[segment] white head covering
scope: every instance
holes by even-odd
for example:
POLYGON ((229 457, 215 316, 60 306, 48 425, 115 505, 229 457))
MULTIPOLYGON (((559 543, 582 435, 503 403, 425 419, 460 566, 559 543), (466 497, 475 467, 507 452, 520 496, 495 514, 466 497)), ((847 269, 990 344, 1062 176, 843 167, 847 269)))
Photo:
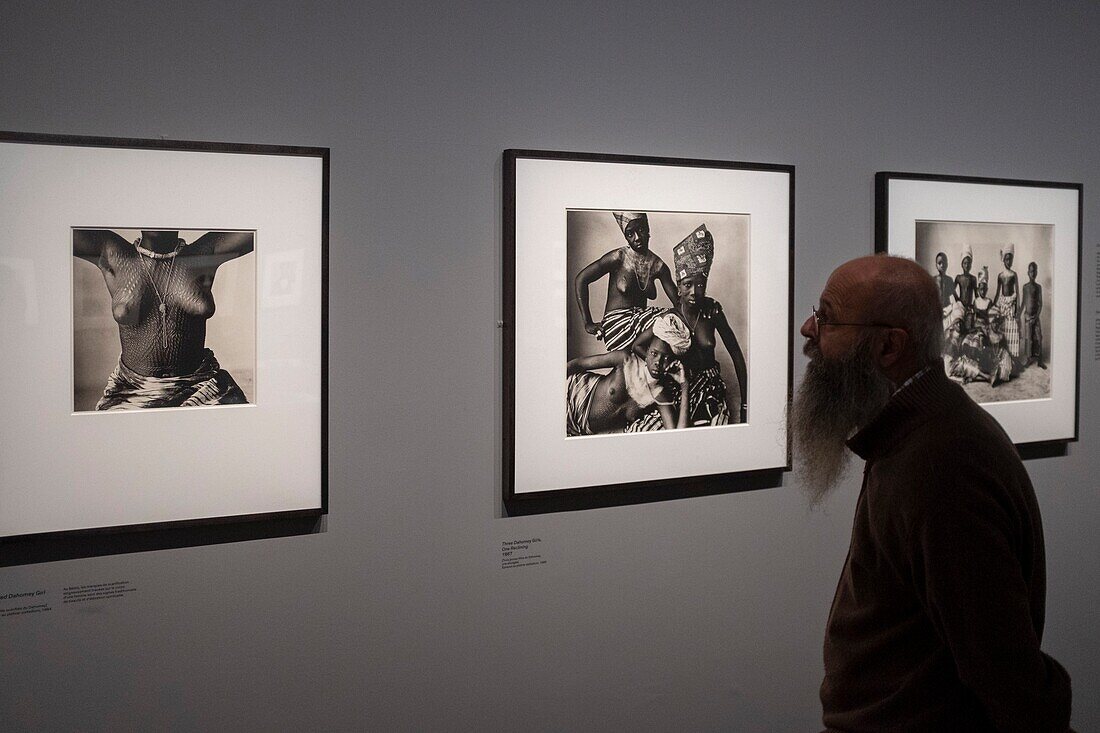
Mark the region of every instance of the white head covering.
POLYGON ((681 356, 691 347, 691 333, 686 324, 677 314, 667 312, 657 317, 652 326, 652 331, 654 336, 666 342, 676 356, 681 356))
POLYGON ((962 256, 960 260, 964 258, 970 258, 973 263, 973 256, 972 249, 971 245, 968 243, 963 245, 962 252, 962 256))
POLYGON ((1005 244, 1001 251, 1001 258, 1003 262, 1005 254, 1012 254, 1014 257, 1015 249, 1014 243, 1009 242, 1005 244))

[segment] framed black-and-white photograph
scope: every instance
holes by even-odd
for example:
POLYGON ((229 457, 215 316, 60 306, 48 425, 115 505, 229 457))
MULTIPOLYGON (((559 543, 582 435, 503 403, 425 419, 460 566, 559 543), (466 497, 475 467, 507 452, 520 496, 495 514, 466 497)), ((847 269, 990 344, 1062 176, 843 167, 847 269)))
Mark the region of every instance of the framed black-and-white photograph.
POLYGON ((74 412, 254 404, 255 394, 255 231, 158 230, 73 228, 73 366, 74 412))
POLYGON ((945 371, 996 418, 1017 445, 1077 440, 1079 283, 1082 188, 1080 184, 885 172, 876 175, 876 250, 911 257, 929 272, 938 285, 943 313, 945 371))
POLYGON ((509 150, 504 153, 504 497, 506 504, 587 493, 618 494, 646 489, 651 498, 676 498, 705 481, 718 491, 732 474, 789 468, 785 413, 791 382, 791 286, 793 251, 793 167, 780 165, 539 151, 509 150))
POLYGON ((321 514, 327 509, 326 447, 327 149, 252 145, 0 133, 0 321, 6 346, 0 374, 6 411, 0 423, 0 538, 321 514))

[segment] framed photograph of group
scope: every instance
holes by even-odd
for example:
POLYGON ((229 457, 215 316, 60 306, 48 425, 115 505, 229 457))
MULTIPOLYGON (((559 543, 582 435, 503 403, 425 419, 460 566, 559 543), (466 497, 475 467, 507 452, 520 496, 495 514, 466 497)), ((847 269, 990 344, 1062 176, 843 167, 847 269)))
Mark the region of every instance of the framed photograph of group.
POLYGON ((0 133, 0 334, 5 345, 0 374, 5 406, 0 432, 0 540, 110 530, 143 529, 325 513, 327 506, 327 211, 328 149, 174 141, 0 133))
POLYGON ((624 495, 644 489, 657 498, 677 498, 705 483, 720 492, 733 474, 790 468, 785 412, 791 385, 791 286, 793 271, 793 166, 530 150, 506 150, 503 157, 504 219, 503 229, 504 295, 503 493, 506 506, 586 495, 624 495))
POLYGON ((1017 445, 1068 442, 1078 439, 1078 413, 1081 219, 1082 184, 889 172, 876 175, 876 250, 913 258, 933 276, 939 290, 944 332, 944 366, 947 374, 1000 422, 1017 445))

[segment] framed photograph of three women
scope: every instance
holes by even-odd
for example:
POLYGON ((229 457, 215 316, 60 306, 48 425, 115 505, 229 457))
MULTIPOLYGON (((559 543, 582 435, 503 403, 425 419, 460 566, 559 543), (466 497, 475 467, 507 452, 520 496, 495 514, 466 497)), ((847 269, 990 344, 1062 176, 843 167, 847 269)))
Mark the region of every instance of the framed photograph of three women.
POLYGON ((0 339, 4 344, 0 378, 5 407, 0 432, 0 538, 323 514, 327 505, 327 149, 253 145, 0 133, 0 339))
POLYGON ((678 498, 708 486, 707 493, 734 490, 733 474, 789 469, 786 410, 791 384, 793 237, 793 166, 507 149, 503 157, 504 211, 503 237, 504 289, 503 495, 507 505, 590 495, 621 496, 642 491, 650 498, 678 498))
POLYGON ((1078 433, 1079 337, 1082 184, 889 172, 876 174, 876 250, 913 258, 931 274, 939 289, 944 331, 944 365, 946 372, 999 421, 1016 445, 1076 441, 1078 433))

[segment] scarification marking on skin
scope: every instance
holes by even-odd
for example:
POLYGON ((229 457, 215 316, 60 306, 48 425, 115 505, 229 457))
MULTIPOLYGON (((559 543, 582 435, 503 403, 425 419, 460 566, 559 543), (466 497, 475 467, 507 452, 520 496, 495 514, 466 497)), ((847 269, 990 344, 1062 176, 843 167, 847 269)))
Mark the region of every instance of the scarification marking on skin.
POLYGON ((167 277, 170 260, 147 260, 148 267, 165 297, 168 344, 167 349, 163 347, 157 295, 134 248, 111 245, 106 253, 111 273, 108 284, 112 299, 112 313, 119 326, 123 362, 137 373, 152 375, 190 374, 202 359, 206 332, 206 320, 212 316, 215 309, 211 288, 219 259, 212 256, 212 246, 185 248, 177 257, 170 283, 167 277))

